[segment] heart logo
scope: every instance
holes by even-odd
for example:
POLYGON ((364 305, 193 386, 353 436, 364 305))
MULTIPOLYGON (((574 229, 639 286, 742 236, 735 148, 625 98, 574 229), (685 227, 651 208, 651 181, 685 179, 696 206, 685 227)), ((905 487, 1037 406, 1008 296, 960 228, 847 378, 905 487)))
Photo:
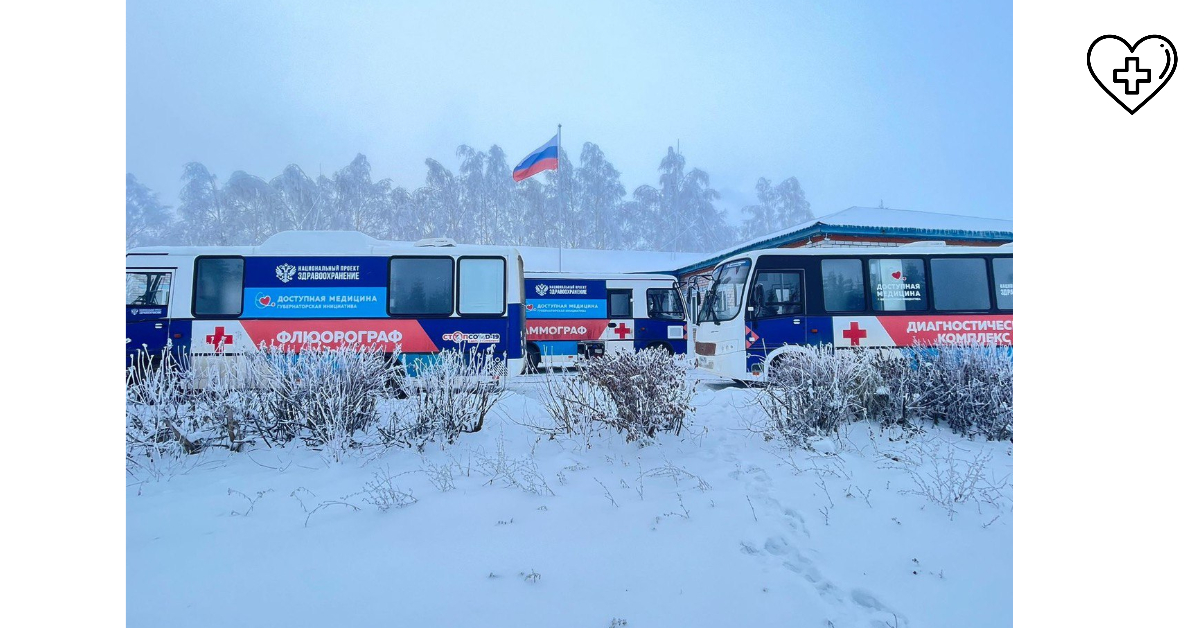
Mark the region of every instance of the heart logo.
POLYGON ((265 295, 259 294, 257 300, 259 307, 267 307, 271 305, 271 298, 269 295, 265 295))
POLYGON ((1132 46, 1120 36, 1106 35, 1094 40, 1088 50, 1088 67, 1094 80, 1131 115, 1135 113, 1165 86, 1173 74, 1177 65, 1178 57, 1174 46, 1167 38, 1157 35, 1151 35, 1141 38, 1132 46))
POLYGON ((891 274, 893 278, 898 280, 902 278, 902 274, 900 271, 896 271, 891 274))

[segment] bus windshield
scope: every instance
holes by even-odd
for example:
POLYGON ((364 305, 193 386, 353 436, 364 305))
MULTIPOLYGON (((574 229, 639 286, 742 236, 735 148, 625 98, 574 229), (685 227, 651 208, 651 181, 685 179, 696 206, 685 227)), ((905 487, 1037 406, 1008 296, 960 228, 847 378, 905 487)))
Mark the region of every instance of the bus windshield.
POLYGON ((739 260, 722 265, 715 271, 713 280, 700 312, 699 322, 711 322, 732 320, 740 311, 742 295, 748 278, 750 267, 750 260, 739 260))

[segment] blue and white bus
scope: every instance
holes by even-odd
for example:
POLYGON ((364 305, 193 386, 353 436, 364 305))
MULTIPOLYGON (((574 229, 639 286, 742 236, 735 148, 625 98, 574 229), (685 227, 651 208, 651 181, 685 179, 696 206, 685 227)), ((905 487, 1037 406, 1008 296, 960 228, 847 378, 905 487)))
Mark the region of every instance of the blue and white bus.
POLYGON ((649 348, 660 348, 676 354, 686 353, 686 319, 674 276, 652 274, 530 273, 525 278, 526 353, 530 370, 542 366, 571 366, 578 358, 603 355, 607 351, 631 351, 649 348))
POLYGON ((716 266, 691 331, 698 367, 727 378, 751 382, 766 379, 776 358, 803 345, 831 344, 836 347, 901 347, 919 345, 976 343, 1011 347, 1013 343, 1012 244, 995 247, 967 247, 915 243, 894 247, 766 249, 730 258, 716 266))
POLYGON ((510 373, 517 374, 524 362, 523 267, 515 247, 457 245, 443 238, 410 244, 379 241, 357 232, 283 232, 257 246, 143 247, 127 252, 127 365, 143 351, 153 358, 167 348, 196 367, 274 345, 290 352, 305 348, 364 347, 401 357, 431 355, 452 347, 477 347, 507 361, 510 373))

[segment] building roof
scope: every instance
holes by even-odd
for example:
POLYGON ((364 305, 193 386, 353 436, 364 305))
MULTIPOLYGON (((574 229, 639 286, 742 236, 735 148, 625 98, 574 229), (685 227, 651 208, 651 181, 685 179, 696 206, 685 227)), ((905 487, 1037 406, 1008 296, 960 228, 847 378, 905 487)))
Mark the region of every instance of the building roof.
POLYGON ((677 268, 675 274, 684 274, 710 267, 730 256, 753 250, 779 247, 818 235, 832 235, 883 236, 933 240, 946 239, 965 241, 977 241, 981 244, 1011 242, 1013 238, 1013 222, 1008 220, 887 208, 850 207, 740 244, 677 268))

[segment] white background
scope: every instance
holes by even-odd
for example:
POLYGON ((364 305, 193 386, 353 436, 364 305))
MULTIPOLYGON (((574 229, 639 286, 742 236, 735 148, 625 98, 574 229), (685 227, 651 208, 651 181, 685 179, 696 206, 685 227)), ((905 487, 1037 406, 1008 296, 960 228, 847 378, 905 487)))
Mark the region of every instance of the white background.
POLYGON ((1197 373, 1193 322, 1200 208, 1196 77, 1200 64, 1195 4, 1178 2, 1019 3, 1014 18, 1014 210, 1018 287, 1016 409, 1023 442, 1016 448, 1015 615, 1017 625, 1168 625, 1185 616, 1193 595, 1197 554, 1195 506, 1197 474, 1195 443, 1197 373), (1109 33, 1132 42, 1152 33, 1168 37, 1179 52, 1179 66, 1169 83, 1134 116, 1126 112, 1095 83, 1086 66, 1086 52, 1093 39, 1109 33))
MULTIPOLYGON (((1196 71, 1200 69, 1200 44, 1194 5, 1181 2, 1017 3, 1014 23, 1014 215, 1017 233, 1021 346, 1017 351, 1017 413, 1023 440, 1017 451, 1016 616, 1018 625, 1160 625, 1189 614, 1196 562, 1196 388, 1194 313, 1199 190, 1196 71), (1095 84, 1085 65, 1088 44, 1107 33, 1132 41, 1150 33, 1167 36, 1179 52, 1179 67, 1163 91, 1132 117, 1095 84)), ((121 625, 124 620, 124 493, 122 376, 119 364, 121 312, 113 296, 120 294, 125 150, 125 17, 121 3, 81 4, 72 7, 7 5, 0 36, 4 62, 3 171, 6 177, 4 341, 8 354, 3 416, 7 587, 5 616, 9 625, 121 625), (73 217, 46 238, 43 209, 73 217)))

